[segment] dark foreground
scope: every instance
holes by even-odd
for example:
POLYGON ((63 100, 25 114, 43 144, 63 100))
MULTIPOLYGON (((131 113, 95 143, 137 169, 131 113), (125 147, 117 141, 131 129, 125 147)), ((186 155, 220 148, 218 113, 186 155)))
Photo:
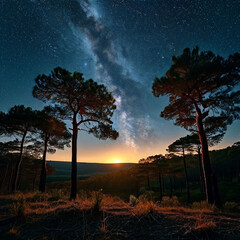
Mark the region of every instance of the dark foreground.
POLYGON ((19 199, 13 203, 13 199, 4 197, 0 199, 0 239, 6 240, 11 239, 22 239, 26 240, 35 239, 48 240, 61 239, 65 240, 70 239, 120 239, 145 239, 149 240, 160 239, 240 239, 240 219, 238 216, 226 215, 211 209, 203 209, 189 208, 177 206, 173 207, 161 206, 150 202, 140 203, 133 207, 117 198, 108 197, 104 197, 101 203, 100 212, 98 205, 94 199, 83 199, 72 202, 65 200, 57 200, 36 199, 29 197, 25 197, 24 203, 19 199))

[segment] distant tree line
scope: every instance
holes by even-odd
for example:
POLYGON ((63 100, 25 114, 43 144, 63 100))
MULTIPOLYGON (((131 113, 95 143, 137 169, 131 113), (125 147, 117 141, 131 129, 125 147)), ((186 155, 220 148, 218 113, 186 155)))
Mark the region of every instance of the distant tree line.
MULTIPOLYGON (((133 168, 131 170, 136 178, 138 183, 139 189, 143 187, 147 190, 158 192, 157 198, 161 201, 163 196, 173 197, 174 192, 186 192, 186 197, 183 198, 189 203, 193 201, 190 197, 193 190, 201 193, 199 200, 205 198, 205 190, 203 178, 202 167, 199 163, 199 154, 191 150, 193 149, 185 149, 184 153, 176 154, 176 152, 171 154, 150 156, 145 159, 140 159, 138 164, 133 168), (187 171, 187 177, 185 176, 187 171)), ((238 141, 230 147, 223 149, 210 151, 210 155, 212 166, 212 168, 218 177, 218 181, 222 183, 231 183, 232 187, 240 185, 240 145, 238 141)), ((240 200, 240 188, 239 191, 235 193, 237 199, 226 199, 229 200, 240 200)), ((221 202, 226 198, 225 194, 223 191, 220 195, 221 202)), ((171 150, 172 144, 168 147, 171 150)), ((176 141, 173 144, 180 143, 176 141)), ((187 137, 181 139, 185 139, 189 137, 188 135, 187 137)))

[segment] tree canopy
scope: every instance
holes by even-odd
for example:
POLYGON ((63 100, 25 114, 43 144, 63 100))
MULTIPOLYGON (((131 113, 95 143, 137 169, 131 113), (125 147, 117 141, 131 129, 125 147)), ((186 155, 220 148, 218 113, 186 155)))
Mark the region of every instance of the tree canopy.
POLYGON ((220 56, 216 55, 210 51, 199 52, 199 48, 195 47, 192 51, 188 48, 184 49, 183 54, 177 57, 173 56, 173 64, 163 77, 159 78, 155 78, 152 89, 154 96, 158 97, 166 95, 169 96, 169 103, 162 112, 161 116, 168 120, 175 119, 175 124, 183 127, 192 132, 197 132, 201 143, 202 155, 202 161, 206 192, 206 200, 213 204, 218 202, 217 185, 211 167, 208 148, 209 145, 207 137, 209 132, 213 139, 219 140, 224 134, 228 124, 231 124, 235 119, 239 118, 240 108, 240 91, 238 87, 240 82, 240 54, 238 53, 231 55, 226 59, 220 56))
POLYGON ((35 80, 36 85, 34 87, 33 92, 33 96, 45 102, 48 101, 55 105, 55 109, 61 117, 72 121, 72 167, 71 192, 70 199, 76 199, 77 183, 77 141, 78 131, 85 131, 100 139, 117 139, 119 133, 111 127, 113 123, 111 119, 116 108, 115 102, 114 98, 104 85, 96 83, 92 79, 84 80, 82 73, 76 72, 72 73, 57 66, 47 77, 45 74, 37 76, 35 80))
POLYGON ((110 92, 109 93, 104 85, 96 83, 92 79, 84 80, 82 73, 77 72, 71 73, 64 69, 58 67, 53 70, 49 76, 44 75, 39 75, 35 80, 36 84, 33 90, 33 96, 45 102, 48 101, 54 103, 61 117, 72 120, 74 114, 78 116, 77 126, 82 126, 79 129, 95 135, 97 137, 103 139, 109 138, 116 139, 118 135, 117 131, 113 130, 111 118, 115 109, 116 109, 115 100, 110 92))
POLYGON ((196 115, 198 110, 204 120, 205 132, 211 131, 211 135, 216 134, 222 134, 226 129, 226 125, 230 123, 239 116, 240 91, 235 87, 239 84, 240 78, 240 54, 236 53, 225 59, 209 51, 199 52, 199 48, 195 47, 192 51, 187 47, 179 57, 173 56, 173 64, 164 77, 156 78, 153 85, 153 94, 157 97, 165 95, 169 96, 169 104, 160 115, 166 119, 175 119, 175 124, 179 125, 189 130, 193 130, 196 123, 196 115))

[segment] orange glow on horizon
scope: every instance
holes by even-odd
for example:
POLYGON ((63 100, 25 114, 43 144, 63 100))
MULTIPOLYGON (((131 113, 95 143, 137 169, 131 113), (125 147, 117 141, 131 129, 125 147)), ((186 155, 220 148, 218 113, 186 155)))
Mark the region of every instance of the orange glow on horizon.
MULTIPOLYGON (((167 141, 165 140, 157 142, 149 147, 148 145, 137 148, 133 148, 122 144, 117 144, 112 143, 104 145, 94 146, 91 145, 85 146, 78 145, 77 162, 100 163, 112 164, 113 163, 117 164, 122 163, 137 163, 141 158, 145 158, 151 155, 161 154, 165 155, 167 146, 175 139, 170 139, 167 141)), ((54 154, 47 154, 47 160, 58 161, 64 161, 71 162, 71 148, 65 148, 65 150, 59 150, 54 154)), ((209 150, 225 148, 226 144, 222 143, 209 150)), ((232 143, 227 144, 231 145, 232 143)))
POLYGON ((112 162, 117 164, 123 162, 121 160, 116 158, 117 159, 112 160, 114 161, 112 162))

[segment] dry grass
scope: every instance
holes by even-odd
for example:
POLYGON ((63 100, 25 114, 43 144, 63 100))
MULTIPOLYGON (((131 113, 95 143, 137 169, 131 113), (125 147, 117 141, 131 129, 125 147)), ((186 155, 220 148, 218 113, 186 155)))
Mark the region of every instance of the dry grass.
POLYGON ((154 202, 150 201, 151 202, 147 202, 143 203, 141 202, 135 206, 132 210, 132 212, 133 214, 138 216, 145 215, 145 216, 151 214, 158 213, 159 211, 159 206, 157 206, 154 202))
POLYGON ((217 225, 216 224, 213 220, 201 213, 195 217, 193 222, 187 222, 184 226, 183 228, 185 229, 185 235, 187 235, 191 236, 195 239, 214 239, 217 237, 216 234, 215 229, 217 225))
MULTIPOLYGON (((17 236, 22 236, 23 228, 18 226, 26 224, 34 224, 43 221, 42 224, 46 224, 44 228, 47 232, 55 231, 55 234, 60 234, 59 230, 68 232, 72 227, 77 234, 82 234, 83 231, 86 240, 90 233, 89 226, 92 228, 91 233, 100 234, 101 239, 110 239, 116 233, 126 237, 128 233, 134 231, 137 233, 143 228, 142 232, 147 231, 149 226, 154 226, 155 233, 149 232, 152 234, 158 234, 166 228, 166 235, 178 229, 176 234, 180 234, 184 233, 188 239, 213 239, 215 232, 226 231, 224 229, 231 228, 240 233, 239 221, 232 218, 223 216, 213 208, 203 203, 196 204, 192 207, 176 206, 164 206, 158 203, 152 201, 138 202, 135 206, 131 206, 131 203, 127 203, 117 197, 106 195, 84 194, 74 201, 70 201, 63 198, 56 201, 51 200, 53 195, 47 194, 32 193, 23 195, 11 195, 0 197, 0 201, 4 203, 5 210, 15 206, 15 210, 9 210, 7 218, 1 216, 3 206, 0 207, 0 215, 1 219, 6 219, 23 212, 26 221, 9 225, 5 233, 17 236), (66 223, 59 228, 57 224, 53 226, 48 226, 58 220, 66 223), (93 210, 96 206, 96 201, 99 211, 96 216, 93 210)), ((180 235, 169 235, 169 239, 180 235)), ((50 234, 46 238, 52 239, 50 234)))
MULTIPOLYGON (((74 201, 65 200, 49 201, 47 199, 51 198, 51 194, 45 194, 41 197, 39 197, 39 193, 29 193, 22 195, 22 194, 3 196, 2 199, 6 199, 10 200, 14 203, 16 207, 15 212, 22 207, 25 215, 29 215, 33 214, 37 215, 44 214, 48 214, 59 210, 70 209, 75 209, 87 211, 87 210, 91 210, 96 207, 96 197, 93 193, 88 196, 84 195, 80 198, 74 201), (21 202, 22 198, 24 202, 24 206, 21 202)), ((102 195, 101 199, 98 198, 97 203, 98 207, 100 211, 110 212, 118 214, 132 215, 147 215, 151 213, 159 213, 168 215, 181 216, 193 215, 201 213, 213 213, 214 209, 206 208, 202 207, 197 209, 196 205, 192 208, 181 206, 163 206, 159 204, 155 203, 151 201, 143 202, 139 202, 136 206, 131 206, 131 204, 125 202, 119 198, 107 195, 102 195)))

